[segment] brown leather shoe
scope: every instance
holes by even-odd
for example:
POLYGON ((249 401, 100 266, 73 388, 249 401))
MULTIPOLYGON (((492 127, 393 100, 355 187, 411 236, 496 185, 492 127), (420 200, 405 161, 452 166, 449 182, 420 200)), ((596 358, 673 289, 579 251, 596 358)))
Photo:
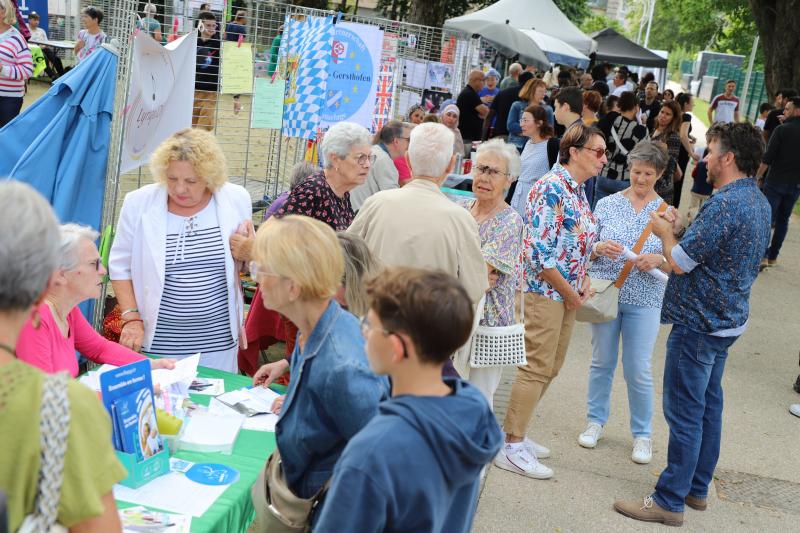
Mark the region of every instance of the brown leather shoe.
POLYGON ((620 500, 615 502, 613 506, 617 512, 632 519, 649 522, 661 523, 668 526, 683 526, 683 513, 673 512, 668 511, 662 508, 655 502, 651 496, 647 496, 640 500, 620 500))
POLYGON ((685 497, 685 504, 695 510, 701 511, 705 511, 707 508, 707 499, 703 498, 695 497, 690 494, 685 497))

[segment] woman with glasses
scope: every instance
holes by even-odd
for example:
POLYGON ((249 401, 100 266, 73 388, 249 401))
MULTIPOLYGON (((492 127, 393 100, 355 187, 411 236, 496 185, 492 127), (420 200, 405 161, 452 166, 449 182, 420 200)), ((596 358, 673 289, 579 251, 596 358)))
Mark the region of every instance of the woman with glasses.
MULTIPOLYGON (((623 370, 627 387, 633 445, 632 460, 640 464, 650 463, 652 457, 651 426, 654 396, 651 366, 652 352, 660 326, 661 307, 666 284, 646 271, 657 268, 667 272, 671 270, 662 250, 661 240, 652 233, 646 240, 628 275, 620 287, 617 317, 607 322, 591 324, 593 349, 589 377, 587 427, 577 438, 581 447, 595 448, 609 416, 611 389, 621 341, 623 370)), ((656 189, 657 182, 667 168, 670 157, 663 143, 646 140, 639 143, 628 155, 631 172, 630 187, 599 200, 594 211, 599 227, 598 239, 591 251, 592 266, 589 271, 595 279, 617 280, 628 261, 620 256, 624 248, 633 249, 654 213, 663 202, 656 189)))
MULTIPOLYGON (((498 138, 480 144, 476 156, 476 163, 473 169, 472 190, 476 198, 464 204, 477 223, 481 241, 481 251, 487 267, 489 288, 485 296, 484 313, 479 325, 492 327, 509 326, 515 322, 515 292, 519 285, 521 243, 523 224, 521 216, 505 202, 506 191, 520 172, 520 158, 515 147, 498 138)), ((491 407, 493 403, 493 396, 499 384, 503 366, 470 368, 469 381, 483 393, 491 407)))
POLYGON ((525 302, 525 321, 526 365, 518 367, 505 420, 506 444, 494 461, 498 467, 535 479, 546 479, 553 476, 553 470, 537 461, 550 455, 550 450, 527 437, 528 427, 536 407, 563 364, 571 337, 576 311, 591 295, 588 268, 589 256, 597 236, 597 223, 585 195, 584 183, 598 174, 607 160, 605 139, 598 129, 577 123, 568 128, 561 140, 559 160, 548 173, 534 184, 528 201, 523 250, 523 287, 525 302))
POLYGON ((200 352, 200 365, 237 373, 237 355, 243 316, 243 299, 239 278, 240 266, 235 262, 229 243, 230 236, 252 222, 252 202, 249 193, 242 187, 228 182, 226 159, 212 133, 197 129, 185 129, 174 134, 163 142, 150 157, 150 170, 156 182, 126 194, 109 260, 110 277, 121 311, 120 343, 134 350, 167 357, 184 358, 200 352))
POLYGON ((554 137, 554 128, 548 121, 547 111, 539 105, 533 105, 526 108, 520 120, 521 135, 528 138, 521 155, 521 171, 514 187, 511 205, 524 220, 530 190, 534 183, 549 171, 557 159, 559 147, 559 139, 554 137))
MULTIPOLYGON (((251 272, 260 285, 262 305, 280 313, 299 326, 299 334, 291 359, 291 379, 286 395, 276 399, 272 411, 280 415, 275 434, 286 483, 295 496, 308 499, 315 495, 332 476, 334 465, 348 442, 377 412, 379 400, 388 392, 387 381, 371 372, 365 353, 365 345, 358 319, 341 308, 334 298, 345 272, 342 251, 335 232, 325 223, 303 216, 287 216, 280 219, 271 219, 260 227, 255 239, 251 272)), ((257 513, 253 531, 264 531, 263 516, 268 513, 263 478, 255 483, 253 500, 257 513)), ((254 376, 254 386, 266 386, 273 371, 265 364, 254 376)), ((313 521, 325 503, 314 509, 313 521)))
MULTIPOLYGON (((79 370, 76 350, 97 364, 107 363, 119 366, 145 359, 142 355, 124 346, 105 339, 93 329, 78 307, 81 302, 100 297, 102 282, 106 271, 102 264, 95 242, 100 234, 89 227, 76 224, 65 224, 60 227, 60 249, 58 268, 51 278, 48 292, 24 326, 17 343, 17 354, 20 359, 48 373, 66 371, 75 378, 79 370)), ((172 368, 175 364, 173 359, 158 359, 151 362, 153 368, 172 368)))

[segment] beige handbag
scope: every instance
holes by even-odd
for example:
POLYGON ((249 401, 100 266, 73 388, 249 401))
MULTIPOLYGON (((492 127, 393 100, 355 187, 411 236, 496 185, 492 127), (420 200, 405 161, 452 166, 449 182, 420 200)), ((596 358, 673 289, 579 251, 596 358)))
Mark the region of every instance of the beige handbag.
MULTIPOLYGON (((576 320, 581 322, 596 323, 606 322, 615 319, 618 313, 618 305, 619 293, 634 265, 629 259, 625 264, 616 281, 591 278, 591 288, 595 291, 594 295, 583 304, 576 312, 576 320)), ((648 223, 631 251, 636 255, 640 253, 652 231, 652 223, 648 223)), ((666 210, 667 204, 663 201, 656 212, 662 213, 666 210)))
POLYGON ((284 475, 279 451, 277 447, 270 457, 261 475, 254 486, 252 492, 254 505, 256 509, 256 520, 247 532, 284 533, 311 532, 311 515, 322 496, 329 488, 330 480, 313 496, 308 499, 299 498, 289 488, 284 475))

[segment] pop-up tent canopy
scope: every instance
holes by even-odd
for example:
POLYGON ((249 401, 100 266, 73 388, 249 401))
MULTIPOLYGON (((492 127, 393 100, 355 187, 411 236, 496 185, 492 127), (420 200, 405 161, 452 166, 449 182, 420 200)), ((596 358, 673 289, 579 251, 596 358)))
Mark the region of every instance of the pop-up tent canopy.
POLYGON ((463 31, 470 31, 470 23, 481 21, 487 21, 503 23, 507 22, 512 26, 519 29, 532 29, 562 40, 582 53, 587 55, 593 51, 594 43, 592 39, 577 28, 558 8, 551 0, 501 0, 483 9, 458 17, 446 20, 443 27, 463 31))
POLYGON ((552 63, 559 63, 564 65, 577 66, 585 69, 590 62, 589 58, 570 45, 557 38, 535 30, 519 30, 523 33, 529 36, 538 46, 552 63))
POLYGON ((666 68, 668 60, 633 42, 621 35, 611 27, 592 34, 592 38, 597 42, 597 61, 617 64, 649 67, 666 68))

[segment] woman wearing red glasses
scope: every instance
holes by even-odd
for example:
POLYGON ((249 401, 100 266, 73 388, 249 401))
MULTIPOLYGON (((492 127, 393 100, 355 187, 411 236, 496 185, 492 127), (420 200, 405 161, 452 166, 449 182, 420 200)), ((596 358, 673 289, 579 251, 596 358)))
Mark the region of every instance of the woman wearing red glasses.
MULTIPOLYGON (((99 298, 105 269, 102 264, 95 242, 100 234, 89 227, 76 224, 66 224, 60 227, 61 242, 59 267, 51 278, 49 290, 31 318, 26 323, 20 335, 16 349, 17 355, 20 359, 49 373, 67 371, 74 377, 78 375, 78 364, 76 350, 89 359, 100 364, 107 363, 119 366, 145 359, 142 355, 123 346, 105 339, 92 328, 77 306, 83 301, 99 298)), ((152 360, 153 368, 173 368, 175 360, 171 359, 152 360)))

